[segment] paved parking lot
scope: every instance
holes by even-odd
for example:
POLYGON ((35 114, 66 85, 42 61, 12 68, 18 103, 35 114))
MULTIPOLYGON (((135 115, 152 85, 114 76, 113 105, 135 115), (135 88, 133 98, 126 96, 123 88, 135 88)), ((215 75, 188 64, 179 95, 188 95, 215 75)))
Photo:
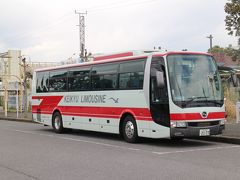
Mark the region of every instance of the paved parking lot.
POLYGON ((18 179, 18 180, 39 179, 43 180, 76 179, 105 179, 132 179, 195 179, 233 179, 240 180, 240 145, 229 144, 196 140, 185 140, 181 142, 173 142, 169 140, 143 139, 139 144, 130 144, 125 142, 116 135, 82 131, 73 131, 66 134, 55 134, 50 127, 45 127, 39 124, 5 121, 0 121, 0 172, 1 180, 18 179))

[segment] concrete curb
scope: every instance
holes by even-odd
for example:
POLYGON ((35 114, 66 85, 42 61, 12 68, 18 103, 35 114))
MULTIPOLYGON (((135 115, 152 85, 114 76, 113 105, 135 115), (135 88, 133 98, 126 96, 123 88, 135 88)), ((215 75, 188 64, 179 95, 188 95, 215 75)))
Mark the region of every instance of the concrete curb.
POLYGON ((240 138, 236 137, 225 136, 221 135, 218 135, 216 136, 203 137, 195 138, 194 139, 207 141, 218 142, 233 144, 237 144, 240 145, 240 138))
POLYGON ((0 117, 0 120, 14 121, 23 122, 31 123, 35 123, 33 120, 25 118, 20 118, 6 117, 0 117))

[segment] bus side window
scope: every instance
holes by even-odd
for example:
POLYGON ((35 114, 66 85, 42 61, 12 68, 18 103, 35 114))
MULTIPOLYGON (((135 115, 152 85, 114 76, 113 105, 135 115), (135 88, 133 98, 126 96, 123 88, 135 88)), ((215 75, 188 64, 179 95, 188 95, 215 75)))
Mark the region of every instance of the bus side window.
POLYGON ((90 67, 86 67, 82 68, 70 69, 68 75, 68 85, 69 91, 74 91, 89 90, 90 88, 90 67))
POLYGON ((37 78, 35 79, 37 79, 36 84, 36 91, 37 93, 48 92, 48 88, 49 76, 49 72, 38 72, 36 75, 37 78))
POLYGON ((144 70, 145 61, 141 60, 136 61, 123 63, 120 64, 119 81, 119 89, 141 89, 143 88, 144 70))
POLYGON ((67 71, 68 70, 64 71, 60 70, 62 71, 54 71, 50 72, 49 89, 49 91, 56 92, 67 91, 67 71))
POLYGON ((117 77, 118 67, 119 67, 118 63, 110 63, 112 64, 99 65, 93 66, 92 71, 92 88, 95 90, 99 90, 116 89, 117 87, 117 77))
POLYGON ((166 74, 165 70, 164 61, 162 58, 157 58, 152 60, 151 69, 151 101, 154 103, 167 103, 168 101, 167 87, 166 80, 166 74), (158 88, 157 84, 156 75, 156 71, 160 71, 164 73, 164 82, 165 86, 162 88, 158 88))

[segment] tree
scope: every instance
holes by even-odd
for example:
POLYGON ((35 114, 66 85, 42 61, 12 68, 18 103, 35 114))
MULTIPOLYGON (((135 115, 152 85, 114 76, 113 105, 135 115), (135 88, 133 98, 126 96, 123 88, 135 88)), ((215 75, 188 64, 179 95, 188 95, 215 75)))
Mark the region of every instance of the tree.
POLYGON ((216 44, 213 48, 212 46, 212 49, 208 49, 208 52, 211 53, 225 53, 225 48, 221 47, 217 45, 216 44))
POLYGON ((232 35, 233 35, 235 31, 235 36, 240 36, 240 0, 228 0, 231 2, 227 2, 224 8, 224 9, 227 14, 225 20, 226 26, 226 30, 227 30, 230 32, 227 34, 232 35))
MULTIPOLYGON (((240 0, 229 0, 229 2, 227 2, 224 8, 224 9, 227 14, 225 19, 226 27, 226 31, 227 29, 229 33, 227 34, 232 35, 235 33, 235 36, 239 37, 238 42, 239 47, 240 45, 240 0)), ((236 49, 231 52, 233 54, 231 55, 233 60, 239 60, 240 58, 240 46, 239 49, 236 49)))
POLYGON ((231 57, 232 59, 232 61, 238 61, 236 60, 240 59, 240 51, 239 49, 235 49, 230 46, 226 48, 221 47, 217 45, 216 45, 210 50, 209 48, 208 51, 210 53, 223 53, 231 57))

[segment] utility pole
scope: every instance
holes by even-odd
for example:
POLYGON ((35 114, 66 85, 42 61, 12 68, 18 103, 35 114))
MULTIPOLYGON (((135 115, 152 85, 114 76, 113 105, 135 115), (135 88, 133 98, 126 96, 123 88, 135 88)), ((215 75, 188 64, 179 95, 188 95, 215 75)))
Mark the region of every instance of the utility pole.
POLYGON ((212 52, 212 41, 213 37, 210 33, 210 36, 206 37, 210 39, 210 52, 212 52))
POLYGON ((24 117, 27 117, 27 100, 28 102, 27 95, 27 81, 26 68, 27 64, 26 66, 26 58, 24 58, 26 57, 22 58, 23 68, 23 80, 24 94, 24 117))
POLYGON ((5 74, 4 83, 4 103, 5 113, 5 117, 7 117, 8 105, 8 82, 7 78, 8 80, 7 71, 7 61, 4 61, 4 76, 5 74))
POLYGON ((87 12, 83 13, 77 12, 75 9, 75 14, 78 14, 79 18, 79 24, 76 26, 79 26, 79 39, 80 47, 79 45, 80 51, 80 57, 83 61, 85 54, 85 16, 83 16, 87 14, 87 12))

